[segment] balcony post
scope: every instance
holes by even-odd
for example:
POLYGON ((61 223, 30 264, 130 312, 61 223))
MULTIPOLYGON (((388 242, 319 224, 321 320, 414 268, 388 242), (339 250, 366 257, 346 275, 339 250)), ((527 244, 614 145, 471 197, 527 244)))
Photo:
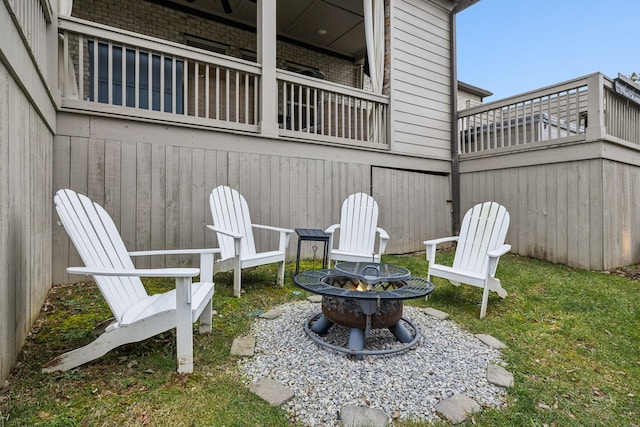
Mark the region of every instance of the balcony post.
POLYGON ((257 52, 257 60, 261 67, 261 79, 259 96, 260 122, 260 131, 262 135, 271 136, 277 136, 279 132, 277 117, 277 102, 278 96, 276 74, 276 0, 257 0, 257 37, 258 41, 257 52))
POLYGON ((604 103, 604 76, 600 73, 595 73, 588 77, 587 86, 588 84, 588 95, 587 118, 588 122, 586 127, 585 136, 587 141, 593 141, 603 139, 606 134, 604 103))

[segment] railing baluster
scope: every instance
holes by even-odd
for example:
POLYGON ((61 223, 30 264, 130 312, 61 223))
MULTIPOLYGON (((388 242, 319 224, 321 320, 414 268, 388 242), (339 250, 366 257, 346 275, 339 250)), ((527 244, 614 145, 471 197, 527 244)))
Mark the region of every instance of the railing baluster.
POLYGON ((329 92, 327 97, 326 98, 326 112, 325 116, 326 120, 326 135, 331 136, 333 135, 332 129, 333 123, 331 111, 332 111, 332 103, 333 95, 329 92))
POLYGON ((248 123, 249 119, 249 76, 245 72, 244 77, 245 86, 244 90, 245 100, 245 104, 244 123, 248 123))
POLYGON ((160 54, 160 82, 159 86, 160 94, 159 93, 160 104, 159 111, 164 112, 165 112, 165 106, 164 99, 165 89, 164 85, 165 81, 165 68, 164 64, 165 60, 164 54, 160 54))
MULTIPOLYGON (((78 63, 80 64, 78 68, 78 94, 79 100, 84 100, 84 39, 82 34, 78 34, 78 59, 79 57, 78 63)), ((65 36, 66 38, 69 32, 65 32, 65 36)))
POLYGON ((107 99, 109 105, 113 105, 113 87, 114 89, 113 82, 113 46, 111 42, 108 42, 108 59, 107 63, 108 65, 107 69, 108 81, 108 86, 107 90, 108 94, 107 99))
POLYGON ((67 97, 69 94, 68 82, 69 68, 69 44, 68 40, 70 35, 65 33, 63 40, 63 92, 67 97))
POLYGON ((199 104, 200 100, 199 99, 199 70, 200 66, 199 62, 195 61, 194 62, 193 85, 194 97, 193 95, 194 101, 194 116, 199 118, 199 104))
POLYGON ((216 87, 215 91, 216 95, 215 100, 215 119, 219 119, 220 113, 220 67, 216 66, 216 83, 215 87, 216 87))
POLYGON ((135 109, 140 108, 139 102, 140 102, 139 96, 140 86, 140 71, 141 73, 140 64, 140 52, 137 47, 135 50, 134 62, 135 72, 134 95, 134 99, 135 99, 134 103, 135 109))
POLYGON ((259 82, 260 82, 257 76, 253 76, 253 80, 254 84, 253 83, 254 93, 254 103, 253 101, 254 107, 253 105, 254 113, 254 119, 253 124, 258 124, 259 120, 259 108, 258 104, 259 98, 259 82))
POLYGON ((238 71, 236 71, 235 74, 235 104, 234 108, 235 116, 235 123, 239 122, 240 105, 239 104, 239 94, 240 88, 239 84, 240 80, 240 76, 238 71))
POLYGON ((210 118, 210 66, 209 64, 205 64, 205 99, 205 116, 206 118, 210 118))
POLYGON ((229 114, 231 106, 229 105, 231 102, 231 96, 230 92, 231 84, 231 72, 232 71, 227 68, 225 71, 225 114, 224 119, 228 121, 231 121, 230 117, 229 119, 230 114, 229 114))
POLYGON ((340 123, 340 138, 347 138, 348 136, 346 116, 347 112, 347 95, 340 95, 340 99, 339 103, 340 107, 340 115, 339 119, 340 123))
MULTIPOLYGON (((148 66, 147 75, 147 90, 148 102, 147 107, 149 111, 153 110, 153 69, 153 55, 150 50, 147 54, 147 68, 148 66)), ((185 92, 186 90, 186 81, 185 83, 185 92)), ((186 112, 186 107, 185 110, 186 112)))
POLYGON ((311 104, 312 106, 310 99, 311 95, 309 87, 305 87, 304 90, 305 94, 305 98, 304 101, 306 106, 305 115, 305 124, 306 124, 305 128, 307 133, 309 133, 311 128, 311 104))
POLYGON ((124 43, 121 47, 121 85, 122 83, 121 94, 122 99, 121 106, 127 106, 126 99, 126 53, 127 47, 124 43))
POLYGON ((319 106, 320 106, 319 117, 320 123, 319 128, 320 132, 319 133, 323 135, 326 135, 325 128, 325 91, 321 89, 320 93, 320 97, 319 106))

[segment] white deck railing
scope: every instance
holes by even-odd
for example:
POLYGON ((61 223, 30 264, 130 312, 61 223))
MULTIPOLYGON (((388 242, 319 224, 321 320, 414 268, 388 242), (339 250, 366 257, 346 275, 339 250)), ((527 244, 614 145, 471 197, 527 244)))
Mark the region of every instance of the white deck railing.
POLYGON ((8 0, 8 5, 13 13, 22 34, 29 47, 34 59, 42 73, 46 75, 46 35, 47 23, 51 22, 51 11, 48 3, 41 0, 8 0))
POLYGON ((72 18, 60 18, 59 25, 63 38, 62 68, 66 77, 62 83, 63 107, 127 115, 256 132, 258 131, 258 92, 261 69, 254 63, 220 55, 122 30, 72 18))
POLYGON ((293 72, 278 70, 277 74, 279 98, 278 106, 281 135, 303 137, 330 142, 340 142, 345 140, 364 145, 387 146, 386 131, 388 104, 388 97, 316 79, 312 79, 293 72))
MULTIPOLYGON (((89 111, 259 133, 261 68, 258 64, 74 18, 59 18, 59 27, 62 38, 61 67, 64 77, 61 84, 62 106, 67 109, 89 111)), ((386 149, 388 97, 277 69, 278 99, 273 101, 273 108, 278 110, 280 125, 279 135, 284 137, 386 149)))

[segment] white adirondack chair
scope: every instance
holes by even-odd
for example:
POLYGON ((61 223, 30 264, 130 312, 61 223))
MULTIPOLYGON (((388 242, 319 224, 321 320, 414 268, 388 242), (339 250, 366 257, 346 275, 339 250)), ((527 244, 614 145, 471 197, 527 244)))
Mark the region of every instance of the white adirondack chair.
POLYGON ((66 270, 73 274, 92 275, 115 318, 97 339, 85 346, 56 357, 45 365, 42 372, 66 371, 100 357, 118 346, 143 340, 176 327, 177 371, 183 373, 193 372, 193 322, 199 319, 201 333, 210 333, 212 312, 211 300, 214 293, 213 272, 214 255, 219 249, 128 252, 114 223, 106 211, 87 197, 70 190, 63 189, 58 191, 54 199, 57 212, 64 227, 82 259, 86 267, 71 267, 66 270), (131 259, 132 255, 201 254, 201 268, 136 269, 131 259), (177 288, 163 294, 148 295, 139 277, 175 277, 177 288), (200 273, 202 282, 192 284, 192 278, 200 273))
POLYGON ((432 275, 448 279, 453 284, 457 286, 461 283, 483 288, 483 293, 480 318, 485 318, 489 291, 494 291, 502 298, 506 297, 507 293, 501 285, 500 280, 494 277, 500 257, 510 251, 511 246, 504 243, 510 220, 510 216, 505 207, 495 202, 487 202, 476 205, 467 211, 463 219, 459 236, 450 237, 426 241, 426 258, 429 263, 427 281, 432 275), (435 263, 436 246, 441 243, 458 241, 453 263, 451 267, 435 263))
POLYGON ((378 218, 378 206, 376 201, 366 193, 359 192, 348 196, 342 204, 340 223, 332 225, 324 231, 330 235, 329 244, 329 256, 328 265, 331 266, 332 260, 336 260, 355 262, 380 262, 380 258, 386 248, 389 236, 385 230, 377 226, 378 218), (339 231, 338 247, 334 249, 334 236, 336 231, 339 231), (380 236, 378 251, 374 253, 376 235, 380 236))
POLYGON ((249 211, 248 205, 245 199, 237 190, 222 185, 213 189, 210 195, 210 207, 214 224, 206 226, 217 233, 217 238, 221 251, 221 256, 214 265, 215 271, 225 271, 234 270, 234 295, 240 298, 241 290, 241 269, 279 262, 277 281, 278 286, 283 286, 285 267, 285 256, 290 237, 293 230, 264 225, 252 224, 249 211), (262 252, 257 252, 254 239, 253 228, 258 228, 279 232, 279 244, 277 250, 262 252))

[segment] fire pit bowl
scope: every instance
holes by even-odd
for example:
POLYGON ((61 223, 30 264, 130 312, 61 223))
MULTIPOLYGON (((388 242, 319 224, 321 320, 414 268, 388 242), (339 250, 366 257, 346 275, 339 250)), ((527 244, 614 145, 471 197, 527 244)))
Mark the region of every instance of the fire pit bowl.
POLYGON ((334 269, 315 270, 294 275, 294 282, 303 289, 322 296, 322 313, 312 316, 307 323, 305 329, 310 337, 319 344, 354 356, 359 359, 368 354, 386 354, 405 350, 416 344, 419 339, 419 333, 413 324, 402 316, 404 299, 423 297, 431 293, 434 288, 433 284, 419 277, 412 277, 407 269, 389 264, 369 263, 348 263, 338 263, 334 269), (378 350, 364 350, 364 343, 371 330, 386 328, 404 345, 394 349, 378 350), (334 324, 351 328, 348 346, 346 348, 333 345, 321 339, 334 324))

